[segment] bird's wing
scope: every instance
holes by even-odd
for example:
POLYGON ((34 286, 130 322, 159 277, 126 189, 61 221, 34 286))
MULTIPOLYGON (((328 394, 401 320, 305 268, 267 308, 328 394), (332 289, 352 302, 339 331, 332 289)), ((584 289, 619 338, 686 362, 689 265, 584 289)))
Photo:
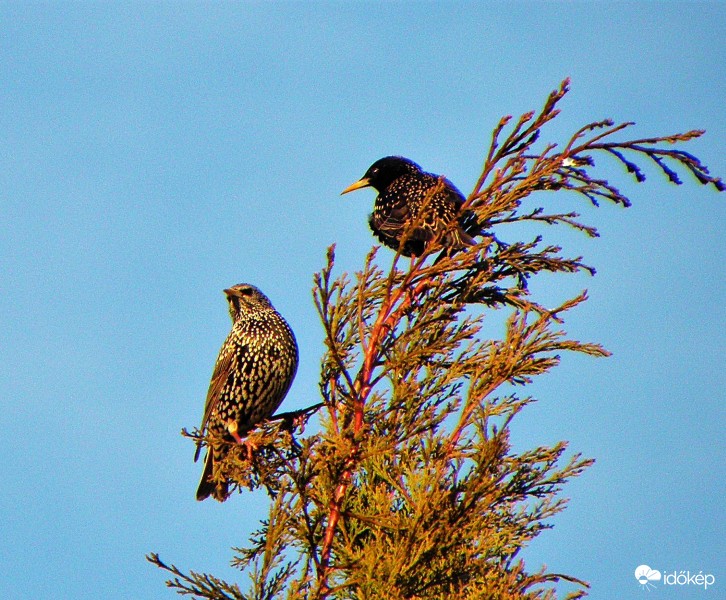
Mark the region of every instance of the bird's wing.
POLYGON ((204 414, 201 427, 202 432, 206 427, 209 419, 217 403, 231 371, 234 354, 233 352, 226 352, 224 355, 220 356, 215 366, 209 387, 205 404, 204 414))
POLYGON ((457 205, 457 206, 461 206, 466 201, 466 197, 464 195, 448 178, 444 178, 444 184, 447 189, 449 193, 449 197, 451 197, 457 205))
POLYGON ((383 215, 376 212, 372 216, 372 224, 377 229, 389 235, 397 236, 405 226, 410 214, 409 207, 403 203, 390 209, 383 215))
MULTIPOLYGON (((217 359, 206 398, 204 413, 200 429, 200 433, 204 435, 207 426, 212 413, 215 407, 218 402, 223 389, 229 377, 232 367, 234 356, 234 352, 226 352, 217 359)), ((201 441, 198 441, 194 459, 195 463, 198 459, 201 451, 202 445, 201 441)))
POLYGON ((466 201, 466 197, 462 193, 450 180, 445 179, 445 184, 449 193, 449 197, 455 202, 456 209, 459 214, 458 221, 460 229, 456 234, 459 242, 465 245, 475 245, 476 241, 472 238, 482 233, 482 227, 478 222, 478 218, 474 210, 469 210, 461 211, 461 208, 466 201))

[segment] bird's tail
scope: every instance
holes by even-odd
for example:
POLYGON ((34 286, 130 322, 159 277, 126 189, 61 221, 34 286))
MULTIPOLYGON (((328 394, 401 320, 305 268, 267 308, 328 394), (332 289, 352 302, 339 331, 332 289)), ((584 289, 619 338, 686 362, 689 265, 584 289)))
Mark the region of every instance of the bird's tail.
POLYGON ((470 247, 475 246, 479 243, 475 238, 483 233, 483 228, 477 221, 474 211, 468 211, 458 220, 458 227, 446 235, 444 239, 444 250, 438 255, 433 264, 437 264, 445 257, 450 257, 460 251, 470 247))
POLYGON ((228 497, 228 485, 226 481, 222 483, 216 483, 212 480, 214 461, 213 450, 209 449, 206 456, 204 468, 196 494, 196 499, 200 501, 204 500, 211 495, 217 500, 223 502, 228 497))
POLYGON ((465 235, 465 245, 473 245, 477 242, 473 239, 484 233, 484 225, 480 223, 474 210, 468 210, 459 216, 459 231, 463 233, 463 238, 465 235), (474 242, 474 244, 468 243, 470 242, 474 242))
POLYGON ((474 238, 465 231, 461 229, 455 231, 453 243, 451 245, 459 250, 468 246, 474 246, 478 243, 474 238))

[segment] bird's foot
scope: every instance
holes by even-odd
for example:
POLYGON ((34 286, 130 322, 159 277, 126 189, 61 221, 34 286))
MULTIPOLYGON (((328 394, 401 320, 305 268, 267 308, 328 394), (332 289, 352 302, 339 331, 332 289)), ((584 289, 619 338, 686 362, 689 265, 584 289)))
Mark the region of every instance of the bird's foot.
POLYGON ((240 442, 246 449, 247 459, 251 461, 254 461, 256 451, 259 449, 259 444, 253 442, 248 439, 240 442))
POLYGON ((244 446, 248 460, 252 460, 256 451, 257 451, 260 445, 247 439, 242 439, 238 432, 238 426, 235 420, 230 420, 227 424, 227 430, 237 443, 244 446))

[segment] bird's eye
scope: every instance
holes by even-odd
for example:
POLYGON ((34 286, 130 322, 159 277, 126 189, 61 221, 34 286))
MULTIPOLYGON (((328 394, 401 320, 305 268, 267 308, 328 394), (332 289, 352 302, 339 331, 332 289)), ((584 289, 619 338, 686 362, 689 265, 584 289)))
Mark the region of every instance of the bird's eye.
POLYGON ((252 294, 252 290, 249 288, 244 288, 240 289, 240 294, 244 296, 251 296, 252 294))

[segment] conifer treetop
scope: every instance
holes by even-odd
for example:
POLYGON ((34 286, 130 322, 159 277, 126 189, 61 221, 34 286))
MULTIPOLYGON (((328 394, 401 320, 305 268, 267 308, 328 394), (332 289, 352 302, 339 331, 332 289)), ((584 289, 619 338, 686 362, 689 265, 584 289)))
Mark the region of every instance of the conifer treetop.
MULTIPOLYGON (((567 450, 566 441, 521 451, 512 447, 509 436, 516 416, 535 400, 520 390, 559 364, 563 352, 577 352, 600 358, 610 353, 598 344, 571 339, 564 330, 565 315, 588 298, 585 291, 552 307, 538 300, 528 288, 533 276, 595 272, 581 257, 566 257, 558 245, 544 243, 541 235, 525 241, 504 242, 507 224, 523 222, 570 227, 591 237, 599 234, 576 213, 549 211, 544 192, 570 192, 596 205, 605 200, 627 208, 631 200, 610 182, 594 175, 596 158, 615 159, 640 183, 646 179, 639 160, 651 163, 672 183, 681 184, 679 171, 690 173, 698 182, 723 192, 725 184, 694 156, 674 147, 702 135, 703 131, 614 142, 633 123, 594 122, 578 129, 564 145, 538 145, 544 127, 561 113, 558 105, 569 89, 569 79, 549 96, 541 112, 502 118, 494 129, 480 176, 463 208, 473 210, 485 231, 475 246, 456 252, 442 246, 448 232, 441 230, 420 255, 410 259, 373 248, 355 275, 337 272, 333 245, 328 250, 326 264, 314 278, 313 297, 322 325, 325 349, 321 362, 320 389, 322 404, 267 424, 252 434, 260 452, 252 462, 240 452, 230 451, 217 476, 230 478, 236 488, 265 488, 269 497, 269 515, 244 548, 235 549, 233 563, 250 576, 246 588, 200 572, 185 573, 152 554, 146 558, 172 575, 166 584, 180 594, 217 600, 348 599, 451 599, 552 600, 560 596, 558 582, 566 582, 571 600, 586 595, 587 583, 569 575, 529 568, 519 554, 567 504, 560 491, 567 481, 580 475, 594 461, 567 450), (499 319, 503 326, 500 339, 484 336, 485 320, 499 319), (310 434, 300 430, 314 412, 318 421, 310 434)), ((197 431, 185 435, 208 443, 197 431)), ((407 235, 420 224, 412 221, 407 235)))

